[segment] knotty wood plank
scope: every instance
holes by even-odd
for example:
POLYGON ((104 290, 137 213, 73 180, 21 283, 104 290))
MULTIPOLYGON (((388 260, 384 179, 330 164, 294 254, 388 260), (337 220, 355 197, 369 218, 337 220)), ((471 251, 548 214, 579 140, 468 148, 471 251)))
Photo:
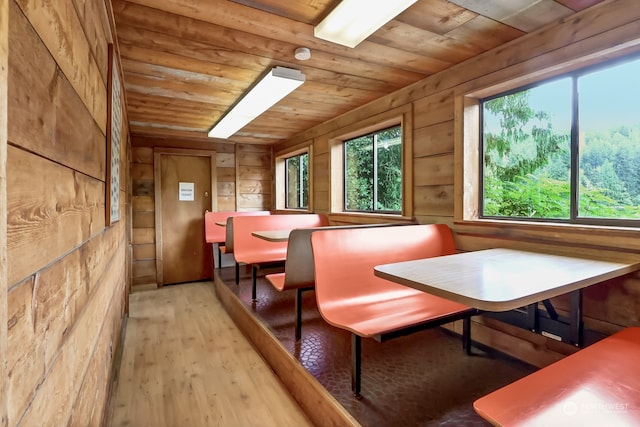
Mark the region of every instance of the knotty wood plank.
POLYGON ((393 21, 398 21, 429 31, 443 35, 463 25, 477 16, 477 14, 445 0, 422 0, 416 3, 396 17, 393 21))
POLYGON ((574 10, 579 11, 588 8, 605 0, 556 0, 557 2, 574 10))
MULTIPOLYGON (((8 348, 7 341, 8 307, 7 298, 8 283, 7 248, 6 242, 7 228, 7 191, 6 186, 7 182, 6 175, 7 150, 8 88, 7 72, 0 72, 0 426, 7 426, 7 397, 8 393, 7 378, 7 352, 8 348)), ((8 70, 8 27, 9 7, 8 0, 0 0, 0 70, 8 70)))
POLYGON ((636 231, 624 229, 607 229, 573 225, 569 226, 548 225, 517 222, 509 222, 509 228, 497 223, 468 221, 456 224, 456 231, 483 236, 488 238, 509 239, 554 244, 566 244, 575 247, 592 247, 604 250, 619 250, 624 247, 629 251, 640 253, 640 243, 636 231))
POLYGON ((155 228, 137 228, 132 230, 132 244, 142 244, 155 243, 155 228))
POLYGON ((424 127, 414 129, 413 154, 414 158, 440 154, 450 153, 454 153, 454 142, 453 138, 454 130, 454 121, 447 121, 424 127))
POLYGON ((235 183, 233 182, 220 182, 218 179, 217 186, 217 191, 218 197, 222 196, 226 198, 227 197, 231 197, 235 195, 235 183))
POLYGON ((132 164, 153 164, 153 149, 149 147, 132 147, 131 152, 131 158, 132 164))
POLYGON ((87 0, 72 0, 86 39, 90 46, 91 52, 101 74, 105 87, 107 83, 107 63, 108 59, 107 50, 107 42, 113 42, 110 32, 103 27, 103 17, 106 17, 107 13, 104 2, 87 0))
POLYGON ((240 193, 247 194, 272 194, 271 181, 245 180, 239 183, 239 187, 240 193))
POLYGON ((414 203, 414 215, 419 215, 424 216, 428 215, 433 216, 453 216, 454 202, 454 185, 433 185, 431 186, 426 186, 414 187, 413 191, 414 203))
MULTIPOLYGON (((295 33, 299 41, 316 53, 324 52, 330 55, 338 55, 344 57, 335 60, 341 64, 360 59, 360 52, 371 59, 372 70, 378 70, 378 79, 403 81, 405 85, 425 75, 424 71, 433 67, 433 60, 410 52, 387 47, 366 41, 360 44, 357 53, 352 49, 313 37, 313 26, 288 19, 268 14, 262 11, 227 2, 222 3, 215 0, 211 2, 194 4, 186 0, 181 0, 159 5, 152 0, 134 0, 125 2, 119 2, 113 7, 118 17, 134 4, 162 10, 171 14, 169 22, 186 31, 194 27, 201 32, 195 40, 210 37, 208 33, 215 35, 224 32, 228 42, 219 44, 224 47, 237 40, 245 46, 232 46, 235 50, 246 51, 248 45, 258 50, 267 43, 286 43, 288 56, 298 46, 290 44, 291 33, 295 33), (198 22, 189 25, 176 20, 176 15, 181 15, 192 20, 219 25, 223 28, 213 28, 209 25, 202 26, 203 30, 198 29, 198 22), (210 8, 215 8, 216 14, 209 13, 210 8)), ((157 25, 167 25, 166 20, 157 19, 150 20, 152 30, 157 25)), ((367 73, 368 78, 376 79, 375 73, 367 73)), ((269 56, 273 55, 272 50, 268 48, 269 56)), ((136 15, 141 16, 144 14, 138 11, 136 15)))
POLYGON ((419 28, 396 20, 392 20, 383 26, 385 32, 377 32, 371 35, 368 40, 400 49, 406 48, 408 42, 413 47, 413 51, 440 61, 439 67, 433 67, 429 70, 431 73, 440 71, 449 67, 454 64, 470 58, 482 52, 482 50, 470 43, 460 41, 446 35, 435 34, 430 31, 419 28))
POLYGON ((17 6, 13 5, 11 9, 13 18, 9 22, 9 35, 13 46, 9 54, 9 78, 12 83, 9 93, 9 139, 12 143, 101 180, 105 180, 106 147, 103 133, 65 76, 61 73, 52 57, 17 6))
POLYGON ((27 0, 15 0, 18 5, 45 44, 89 111, 103 133, 106 134, 106 92, 99 68, 91 54, 91 50, 72 2, 48 2, 36 4, 27 0))
POLYGON ((162 288, 158 290, 135 293, 131 295, 130 313, 124 342, 120 372, 115 398, 113 426, 136 425, 206 425, 214 422, 221 425, 311 426, 309 421, 266 363, 237 328, 216 299, 211 281, 162 288))
MULTIPOLYGON (((140 245, 135 245, 133 249, 133 260, 135 261, 148 260, 155 259, 155 244, 142 244, 140 245)), ((155 269, 153 273, 155 276, 155 269)))
POLYGON ((429 96, 414 102, 414 124, 416 128, 424 127, 435 124, 453 120, 453 91, 443 91, 429 96))
POLYGON ((100 334, 101 328, 107 317, 107 313, 112 304, 117 304, 118 298, 114 298, 114 292, 124 280, 125 267, 124 262, 124 244, 115 253, 104 273, 101 277, 104 282, 104 286, 97 286, 95 294, 90 298, 80 318, 69 332, 65 345, 56 357, 43 382, 24 415, 21 422, 27 425, 37 425, 42 419, 43 414, 47 414, 48 421, 55 425, 66 425, 71 415, 71 410, 74 403, 92 357, 97 357, 94 352, 100 334), (52 399, 56 394, 56 390, 62 390, 70 399, 52 399))
POLYGON ((122 240, 122 232, 114 229, 110 229, 107 233, 100 234, 55 263, 14 287, 9 295, 11 312, 10 323, 9 383, 11 387, 10 402, 10 419, 19 418, 37 392, 38 386, 45 379, 45 372, 50 370, 68 335, 69 331, 74 328, 94 291, 102 281, 101 274, 113 257, 116 243, 122 240))
POLYGON ((235 145, 227 142, 221 142, 210 139, 205 136, 201 138, 175 138, 170 134, 159 136, 149 136, 132 133, 132 147, 151 147, 149 148, 159 147, 167 148, 171 147, 176 148, 188 148, 217 151, 215 153, 235 153, 235 145))
POLYGON ((151 228, 155 227, 155 218, 154 220, 155 212, 133 212, 133 228, 151 228))
MULTIPOLYGON (((217 168, 217 178, 219 184, 223 182, 228 183, 232 183, 235 185, 236 170, 234 165, 234 167, 221 167, 217 168)), ((233 161, 235 166, 235 155, 233 161)))
POLYGON ((302 3, 295 3, 283 2, 279 0, 231 0, 237 3, 272 13, 297 21, 313 25, 317 24, 323 17, 324 12, 333 8, 336 2, 335 0, 316 0, 312 2, 302 3))
POLYGON ((241 180, 258 180, 267 181, 272 178, 271 171, 270 169, 262 168, 264 169, 259 169, 253 166, 240 166, 236 168, 237 172, 237 180, 238 184, 241 180))
POLYGON ((479 15, 468 21, 463 25, 449 31, 446 35, 455 39, 467 42, 483 50, 487 50, 498 47, 525 34, 525 32, 483 16, 479 15))
POLYGON ((133 196, 132 199, 132 206, 133 212, 155 212, 155 206, 153 197, 149 196, 133 196))
POLYGON ((561 18, 571 15, 574 11, 553 0, 541 0, 536 2, 532 2, 528 0, 513 0, 506 2, 495 0, 486 0, 482 1, 474 0, 450 0, 454 3, 465 8, 493 19, 504 23, 526 32, 530 32, 561 18))
POLYGON ((423 157, 414 159, 414 187, 437 185, 446 185, 453 184, 454 163, 453 158, 453 154, 446 154, 437 156, 423 157))
POLYGON ((33 284, 33 276, 18 285, 13 287, 8 295, 8 353, 4 353, 7 359, 6 395, 7 403, 8 425, 16 425, 20 417, 35 394, 36 389, 45 373, 44 354, 44 339, 36 340, 34 334, 33 284))
POLYGON ((104 183, 14 147, 9 147, 8 152, 8 163, 7 204, 9 209, 7 237, 9 283, 14 283, 38 270, 95 234, 104 228, 104 183), (39 247, 38 256, 33 256, 33 245, 39 247), (46 240, 46 245, 37 244, 46 240))

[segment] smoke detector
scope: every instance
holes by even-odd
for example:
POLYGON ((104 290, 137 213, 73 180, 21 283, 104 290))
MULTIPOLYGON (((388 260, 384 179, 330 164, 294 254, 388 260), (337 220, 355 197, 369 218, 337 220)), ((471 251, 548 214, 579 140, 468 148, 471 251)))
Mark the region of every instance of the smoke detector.
POLYGON ((304 47, 300 47, 295 50, 295 54, 294 55, 296 59, 301 61, 308 60, 311 56, 311 52, 309 48, 304 47))

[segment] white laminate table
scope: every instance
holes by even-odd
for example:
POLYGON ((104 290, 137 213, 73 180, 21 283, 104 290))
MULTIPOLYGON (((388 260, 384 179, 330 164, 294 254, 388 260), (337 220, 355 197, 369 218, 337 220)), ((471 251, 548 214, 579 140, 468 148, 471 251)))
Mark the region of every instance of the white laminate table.
POLYGON ((637 260, 616 262, 539 253, 510 249, 498 248, 377 266, 374 268, 376 276, 432 294, 486 311, 506 311, 529 305, 635 271, 640 270, 640 255, 637 260))
POLYGON ((252 232, 252 235, 261 239, 273 242, 284 242, 288 241, 291 230, 287 229, 285 230, 274 230, 256 231, 252 232))

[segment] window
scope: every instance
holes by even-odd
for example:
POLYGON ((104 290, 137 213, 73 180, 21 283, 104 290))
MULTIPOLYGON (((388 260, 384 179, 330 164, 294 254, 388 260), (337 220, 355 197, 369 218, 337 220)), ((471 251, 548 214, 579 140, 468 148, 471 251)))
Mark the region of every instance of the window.
POLYGON ((345 169, 344 176, 344 201, 345 211, 362 212, 401 213, 402 207, 402 127, 398 125, 344 141, 344 160, 345 169))
POLYGON ((291 157, 285 158, 285 172, 286 202, 285 208, 289 209, 307 209, 309 206, 309 200, 308 153, 304 153, 291 157))
POLYGON ((321 195, 327 190, 330 204, 329 208, 334 220, 340 222, 360 222, 363 215, 387 221, 391 215, 394 221, 413 219, 413 197, 406 197, 412 194, 413 182, 413 105, 409 103, 366 118, 361 118, 322 137, 317 139, 318 147, 328 143, 328 157, 323 152, 316 157, 318 165, 330 174, 327 181, 330 187, 317 186, 316 191, 321 195))
POLYGON ((308 141, 299 146, 293 148, 287 148, 285 152, 275 153, 275 200, 276 210, 296 210, 311 211, 313 202, 312 192, 313 190, 313 171, 311 159, 313 159, 312 144, 308 141))
POLYGON ((636 59, 583 70, 555 79, 480 100, 481 127, 480 190, 480 211, 483 218, 529 219, 594 224, 637 225, 640 218, 640 106, 637 101, 640 97, 640 60, 636 59))

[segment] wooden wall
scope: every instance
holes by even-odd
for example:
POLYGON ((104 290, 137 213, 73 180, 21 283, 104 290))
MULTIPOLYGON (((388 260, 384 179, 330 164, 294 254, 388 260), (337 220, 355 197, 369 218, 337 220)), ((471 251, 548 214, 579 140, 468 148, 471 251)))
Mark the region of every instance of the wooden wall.
MULTIPOLYGON (((8 143, 6 168, 7 228, 6 232, 7 268, 0 262, 7 277, 8 290, 0 300, 8 299, 8 323, 0 311, 0 319, 8 328, 7 375, 0 374, 6 381, 7 425, 100 425, 106 412, 113 369, 113 357, 119 343, 125 304, 127 252, 126 230, 128 226, 126 188, 128 179, 127 128, 121 128, 123 148, 120 157, 120 221, 105 228, 107 100, 107 44, 114 39, 109 18, 110 2, 77 0, 44 2, 8 0, 8 39, 11 47, 8 59, 8 143)), ((0 3, 0 31, 6 31, 5 0, 0 3)), ((4 158, 0 150, 0 165, 4 165, 4 158)), ((0 168, 0 185, 4 179, 0 168)))
POLYGON ((132 262, 132 281, 133 289, 156 285, 155 228, 154 218, 155 213, 153 159, 154 148, 177 148, 216 151, 217 206, 219 211, 269 210, 271 203, 271 147, 241 144, 237 145, 230 143, 213 143, 209 140, 189 140, 169 137, 165 138, 150 137, 134 134, 132 137, 131 162, 133 227, 132 236, 133 257, 132 262))
POLYGON ((8 0, 0 0, 0 427, 6 427, 8 422, 7 417, 7 383, 6 379, 7 351, 7 280, 6 237, 7 215, 6 180, 7 133, 7 100, 8 40, 8 0))
MULTIPOLYGON (((585 227, 572 227, 490 224, 478 221, 465 221, 463 204, 471 195, 464 190, 470 185, 462 173, 464 165, 464 96, 488 87, 556 72, 560 65, 575 67, 634 51, 640 50, 640 9, 633 0, 619 0, 604 3, 481 55, 307 131, 273 149, 279 154, 308 140, 313 140, 314 204, 316 211, 330 213, 330 174, 327 141, 329 136, 378 114, 409 104, 413 107, 413 215, 420 223, 443 222, 452 225, 457 234, 456 241, 458 249, 464 251, 501 246, 564 253, 596 253, 602 255, 622 256, 629 252, 640 253, 640 232, 636 230, 609 230, 599 231, 585 227)), ((593 286, 585 292, 585 321, 589 328, 611 333, 627 325, 640 325, 640 275, 593 286)), ((474 323, 474 338, 535 365, 543 366, 575 350, 567 345, 494 321, 481 319, 474 323)), ((567 307, 567 302, 561 298, 554 301, 560 309, 567 307)), ((345 219, 346 215, 329 215, 333 219, 345 219)))

